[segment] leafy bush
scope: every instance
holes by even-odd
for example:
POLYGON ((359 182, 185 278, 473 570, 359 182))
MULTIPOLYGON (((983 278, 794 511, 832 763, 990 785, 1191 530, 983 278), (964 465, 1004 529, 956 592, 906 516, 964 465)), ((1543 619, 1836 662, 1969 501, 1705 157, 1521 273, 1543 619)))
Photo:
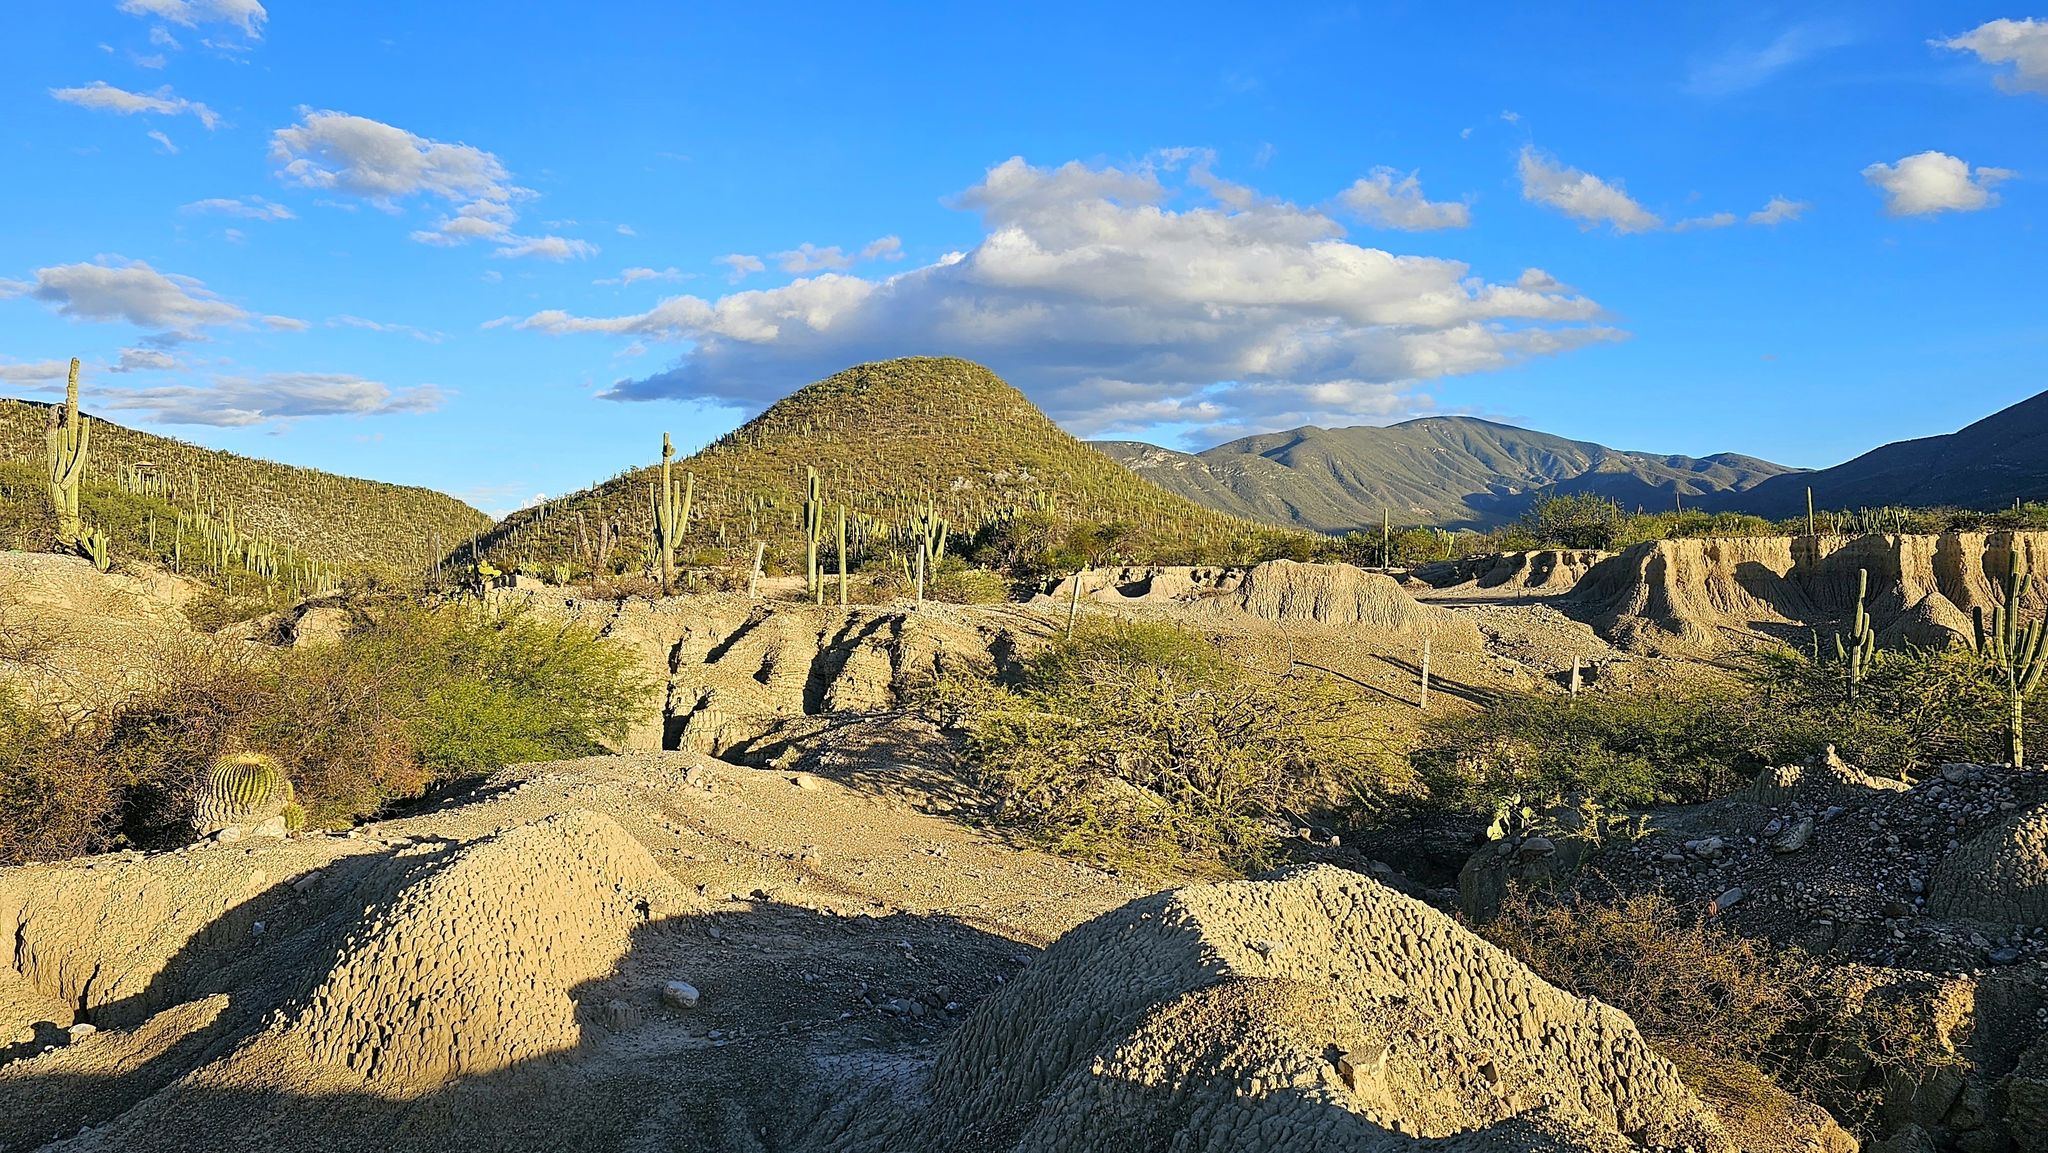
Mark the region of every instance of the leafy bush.
POLYGON ((1477 812, 1510 795, 1545 798, 1577 792, 1607 808, 1704 801, 1746 780, 1773 755, 1772 733, 1755 730, 1749 693, 1733 687, 1559 696, 1529 693, 1502 695, 1481 712, 1432 714, 1410 759, 1439 803, 1477 812))
POLYGON ((588 754, 619 738, 652 689, 627 652, 580 628, 554 625, 523 613, 493 614, 469 605, 439 608, 381 605, 364 630, 333 646, 249 653, 192 638, 154 653, 154 686, 91 730, 60 734, 38 728, 12 708, 0 710, 0 819, 7 827, 0 862, 68 855, 104 847, 119 831, 138 844, 174 844, 186 835, 191 791, 206 769, 222 754, 257 750, 275 757, 291 777, 311 824, 332 827, 419 795, 435 784, 473 776, 504 764, 588 754))
POLYGON ((1029 663, 1019 686, 1007 689, 979 679, 942 681, 932 703, 941 718, 966 731, 965 754, 997 801, 997 816, 1050 848, 1145 872, 1192 867, 1250 869, 1271 863, 1281 831, 1310 812, 1373 804, 1410 787, 1410 777, 1361 717, 1354 701, 1323 679, 1271 678, 1233 665, 1203 637, 1165 624, 1116 620, 1091 622, 1029 663))
POLYGON ((1606 549, 1613 546, 1628 516, 1617 502, 1609 498, 1589 493, 1550 496, 1540 500, 1522 517, 1522 523, 1531 536, 1547 545, 1577 549, 1606 549))
POLYGON ((1009 583, 1000 574, 983 569, 964 568, 943 572, 930 582, 928 594, 934 600, 959 604, 994 604, 1007 602, 1010 598, 1011 590, 1009 583))

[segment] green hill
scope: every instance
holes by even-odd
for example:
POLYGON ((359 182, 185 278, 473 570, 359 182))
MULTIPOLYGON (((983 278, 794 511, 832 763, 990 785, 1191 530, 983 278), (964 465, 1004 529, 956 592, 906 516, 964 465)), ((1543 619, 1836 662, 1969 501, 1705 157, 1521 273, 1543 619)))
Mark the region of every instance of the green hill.
POLYGON ((1809 487, 1819 507, 1834 509, 1949 506, 1982 510, 2006 509, 2016 501, 2048 501, 2048 391, 2022 401, 1952 433, 1891 443, 1830 468, 1782 477, 1743 492, 1721 494, 1713 506, 1778 518, 1802 514, 1809 487))
MULTIPOLYGON (((142 556, 145 542, 158 537, 152 556, 168 551, 177 514, 203 512, 222 522, 231 511, 239 533, 268 540, 343 573, 416 574, 430 569, 436 557, 491 526, 491 518, 454 498, 432 490, 363 480, 212 450, 93 418, 91 446, 81 499, 88 513, 116 540, 116 556, 142 556)), ((0 398, 0 548, 40 548, 49 504, 44 482, 46 404, 0 398)))
MULTIPOLYGON (((983 366, 950 358, 908 358, 856 366, 800 389, 695 455, 676 463, 674 476, 695 473, 693 513, 681 556, 700 564, 751 561, 752 541, 765 541, 773 564, 800 570, 805 552, 801 527, 808 469, 817 469, 830 519, 843 502, 849 511, 849 553, 857 565, 906 555, 912 516, 928 500, 950 524, 956 554, 976 532, 1006 522, 1121 525, 1115 553, 1130 560, 1213 560, 1250 555, 1288 534, 1213 511, 1151 485, 1062 430, 1012 387, 983 366)), ((514 514, 482 539, 483 554, 500 568, 636 571, 653 552, 649 487, 659 469, 647 465, 591 488, 514 514), (596 561, 604 528, 615 529, 618 541, 605 565, 596 561)), ((640 449, 653 457, 659 445, 651 436, 640 449)))
POLYGON ((1714 493, 1739 492, 1789 469, 1732 453, 1699 458, 1628 452, 1467 417, 1428 417, 1385 427, 1304 428, 1245 437, 1193 455, 1132 441, 1098 443, 1098 448, 1147 479, 1205 505, 1246 518, 1333 533, 1378 526, 1386 509, 1396 522, 1485 528, 1514 519, 1540 495, 1594 492, 1633 508, 1668 509, 1679 499, 1691 504, 1714 493))

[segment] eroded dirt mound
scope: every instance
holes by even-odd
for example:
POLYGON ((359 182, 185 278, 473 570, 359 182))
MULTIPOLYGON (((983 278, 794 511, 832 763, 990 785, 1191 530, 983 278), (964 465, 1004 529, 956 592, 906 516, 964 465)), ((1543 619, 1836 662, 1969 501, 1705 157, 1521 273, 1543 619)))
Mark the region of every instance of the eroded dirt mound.
POLYGON ((670 880, 657 869, 644 848, 607 816, 574 809, 452 851, 344 938, 338 961, 307 1000, 290 1031, 301 1034, 310 1058, 321 1065, 345 1067, 386 1092, 420 1091, 460 1074, 487 1073, 573 1047, 581 1035, 568 990, 609 975, 628 951, 633 929, 675 905, 670 880))
POLYGON ((1588 571, 1611 554, 1596 550, 1549 549, 1482 555, 1417 567, 1413 575, 1439 591, 1479 597, 1490 596, 1552 595, 1569 592, 1588 571))
POLYGON ((150 683, 151 657, 166 655, 171 647, 194 636, 183 609, 198 593, 201 586, 153 569, 100 573, 81 558, 0 550, 0 675, 31 707, 71 716, 103 710, 150 683))
POLYGON ((1476 627, 1449 612, 1419 603, 1391 577, 1342 564, 1313 564, 1276 559, 1251 568, 1232 594, 1203 602, 1204 610, 1214 614, 1237 614, 1279 624, 1312 624, 1418 638, 1429 635, 1471 649, 1482 644, 1476 627))
POLYGON ((1807 645, 1817 629, 1824 642, 1852 612, 1860 573, 1868 572, 1867 608, 1884 645, 1931 645, 1966 639, 1971 610, 2001 605, 2004 576, 2015 557, 2031 573, 2023 602, 2038 607, 2048 591, 2048 532, 1947 533, 1936 536, 1883 535, 1646 541, 1592 567, 1565 603, 1620 647, 1708 655, 1769 640, 1807 645))
POLYGON ((1051 607, 1066 605, 1074 597, 1076 581, 1080 584, 1079 596, 1084 603, 1119 604, 1185 602, 1234 590, 1243 579, 1244 569, 1218 566, 1126 566, 1094 568, 1066 577, 1032 599, 1034 604, 1051 607))
POLYGON ((1937 867, 1931 881, 1930 911, 1952 918, 2040 929, 2048 928, 2048 802, 2012 813, 2005 821, 1973 837, 1937 867))
POLYGON ((946 667, 997 672, 1021 649, 1052 632, 1053 623, 1014 606, 963 606, 928 602, 919 606, 816 606, 725 595, 678 596, 655 600, 597 601, 559 588, 519 588, 492 592, 496 604, 580 623, 635 651, 644 670, 663 689, 629 733, 624 747, 633 750, 683 749, 727 757, 743 754, 764 735, 793 719, 837 713, 866 713, 896 707, 946 667))
POLYGON ((1192 887, 1140 899, 1069 934, 974 1015, 938 1058, 918 1147, 1047 1151, 1164 1148, 1163 1133, 1184 1134, 1174 1148, 1232 1150, 1257 1148, 1382 1149, 1395 1134, 1423 1140, 1400 1147, 1452 1150, 1729 1148, 1718 1122, 1616 1010, 1563 993, 1433 909, 1350 871, 1318 865, 1259 880, 1192 887))

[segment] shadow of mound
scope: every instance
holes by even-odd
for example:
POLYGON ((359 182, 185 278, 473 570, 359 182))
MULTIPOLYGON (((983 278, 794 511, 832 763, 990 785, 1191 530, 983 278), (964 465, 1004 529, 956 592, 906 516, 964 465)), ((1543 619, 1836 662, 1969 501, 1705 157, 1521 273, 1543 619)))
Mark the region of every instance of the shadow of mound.
MULTIPOLYGON (((565 988, 524 990, 537 1011, 548 998, 569 1003, 575 1036, 555 1051, 425 1087, 393 1088, 341 1063, 322 1059, 308 1023, 324 981, 363 947, 363 931, 458 848, 451 845, 368 853, 332 863, 312 891, 283 880, 224 912, 171 956, 145 991, 88 1010, 100 1031, 49 1053, 0 1065, 0 1152, 55 1147, 70 1150, 290 1150, 819 1149, 817 1131, 891 1125, 891 1099, 913 1095, 938 1041, 1028 959, 1029 948, 943 915, 842 916, 769 901, 732 902, 641 923, 609 973, 565 988), (690 1009, 664 1003, 662 987, 674 979, 690 982, 702 999, 690 1009), (867 1104, 834 1120, 826 1115, 855 1097, 867 1104)), ((461 990, 421 988, 409 1014, 380 1020, 373 1034, 389 1039, 430 1028, 461 990)), ((480 961, 507 951, 499 923, 483 923, 457 947, 480 961)), ((58 1026, 44 1021, 39 1034, 55 1041, 58 1026)))

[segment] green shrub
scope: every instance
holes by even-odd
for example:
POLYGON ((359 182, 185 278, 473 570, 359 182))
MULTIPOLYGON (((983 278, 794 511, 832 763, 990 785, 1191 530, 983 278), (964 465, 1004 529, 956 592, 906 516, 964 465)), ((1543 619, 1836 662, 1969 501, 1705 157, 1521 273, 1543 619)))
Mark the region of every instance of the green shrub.
POLYGON ((1771 757, 1770 732, 1756 731, 1750 693, 1735 687, 1588 694, 1575 697, 1529 693, 1503 694, 1478 713, 1435 712, 1426 722, 1410 759, 1438 802, 1467 811, 1484 811, 1505 797, 1548 798, 1579 792, 1606 809, 1707 800, 1745 781, 1771 757))
POLYGON ((193 639, 153 653, 152 687, 91 729, 67 733, 48 731, 10 704, 0 709, 0 862, 61 856, 105 848, 119 832, 138 845, 176 844, 188 835, 193 789, 220 756, 255 751, 274 757, 290 778, 308 824, 340 826, 445 782, 480 774, 505 764, 588 754, 619 738, 652 691, 629 652, 579 627, 557 626, 523 613, 493 614, 471 604, 429 609, 396 603, 369 608, 370 625, 337 645, 301 650, 240 650, 193 639))
POLYGON ((928 594, 932 600, 961 604, 994 604, 1007 602, 1012 594, 1009 582, 999 574, 983 569, 966 568, 943 572, 929 584, 928 594))
POLYGON ((1409 788, 1410 778, 1347 695, 1322 678, 1269 677, 1228 662, 1205 638, 1162 623, 1097 620, 1030 662, 1018 687, 1004 688, 979 679, 943 681, 932 703, 943 719, 965 730, 965 756, 997 801, 997 818, 1050 848, 1142 872, 1260 868, 1272 861, 1281 833, 1311 813, 1375 804, 1409 788))
POLYGON ((1605 549, 1613 546, 1628 516, 1620 505, 1612 499, 1588 492, 1547 497, 1536 502, 1522 518, 1522 524, 1531 536, 1549 546, 1579 549, 1605 549))

